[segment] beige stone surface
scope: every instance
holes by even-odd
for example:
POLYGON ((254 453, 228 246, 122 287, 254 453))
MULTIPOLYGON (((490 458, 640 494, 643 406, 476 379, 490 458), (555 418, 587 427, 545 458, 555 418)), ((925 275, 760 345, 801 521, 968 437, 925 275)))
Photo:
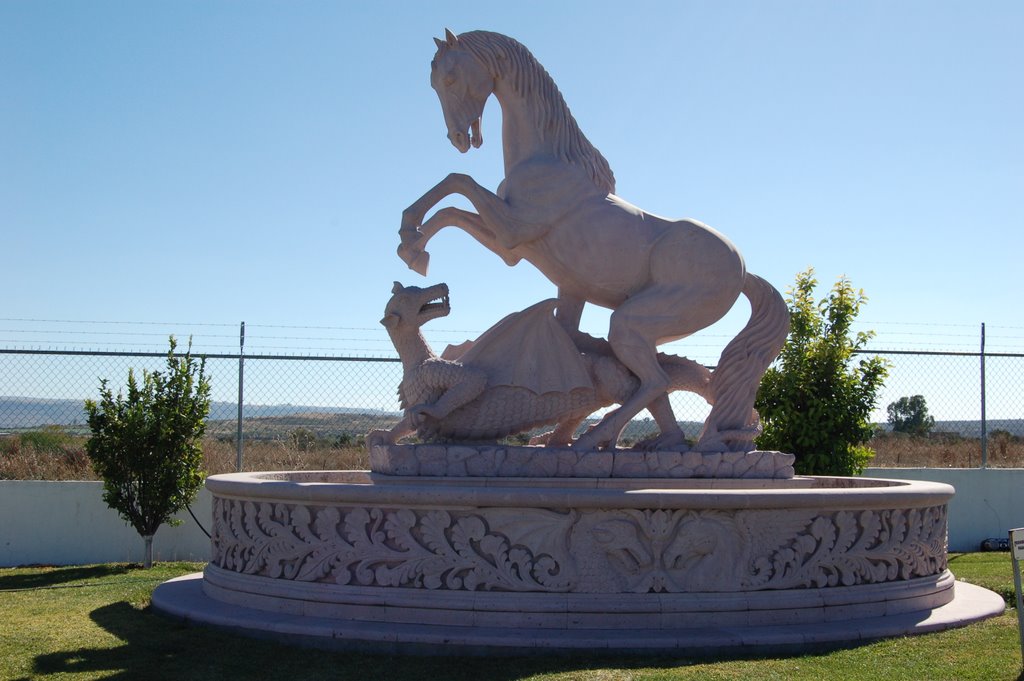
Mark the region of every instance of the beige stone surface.
POLYGON ((1001 613, 1005 605, 998 595, 957 581, 947 568, 947 507, 953 487, 931 482, 793 476, 792 454, 751 451, 758 418, 752 407, 758 381, 785 339, 789 314, 777 290, 745 269, 742 258, 726 238, 698 222, 655 217, 615 196, 609 165, 581 134, 548 74, 518 42, 496 33, 449 34, 438 45, 431 71, 452 143, 462 152, 480 144, 482 105, 493 94, 502 107, 505 178, 498 192, 490 192, 465 175, 452 174, 403 212, 400 254, 414 270, 426 273, 428 239, 445 226, 459 226, 511 265, 526 258, 557 284, 558 298, 509 315, 477 339, 435 355, 420 335, 421 325, 448 312, 448 287, 395 287, 382 320, 403 360, 403 422, 369 438, 372 471, 265 472, 211 476, 206 483, 213 497, 211 559, 203 575, 165 582, 153 595, 153 607, 175 616, 287 641, 392 652, 512 653, 575 650, 704 654, 736 649, 802 649, 810 644, 918 633, 956 626, 1001 613), (657 344, 695 332, 722 317, 742 293, 751 302, 751 321, 726 348, 713 374, 685 359, 656 354, 657 344), (692 389, 713 405, 696 448, 686 447, 668 401, 669 390, 692 389), (622 426, 645 407, 655 416, 661 434, 638 451, 615 450, 622 426), (555 425, 543 448, 442 441, 496 438, 541 425, 555 425), (582 335, 577 326, 585 302, 613 309, 607 341, 582 335), (580 420, 598 406, 622 405, 574 442, 570 439, 580 420), (426 217, 438 202, 455 193, 466 196, 477 212, 445 207, 426 217), (413 432, 429 442, 397 444, 413 432))
POLYGON ((792 454, 770 451, 719 453, 656 451, 582 452, 576 449, 527 446, 483 446, 420 444, 378 444, 369 444, 371 469, 375 473, 403 476, 585 478, 662 478, 784 479, 794 477, 793 465, 795 458, 792 454))
MULTIPOLYGON (((573 433, 588 415, 599 409, 629 400, 639 387, 639 381, 606 346, 582 352, 554 317, 555 300, 546 301, 505 317, 477 339, 437 355, 422 336, 422 326, 431 320, 449 315, 448 287, 443 284, 423 288, 395 283, 382 320, 403 364, 403 377, 399 390, 403 419, 388 431, 373 431, 368 438, 370 445, 393 443, 412 433, 424 441, 471 441, 494 440, 541 427, 555 427, 535 440, 550 447, 570 447, 573 433)), ((709 396, 711 374, 705 367, 685 358, 658 355, 669 382, 665 391, 685 390, 709 396)), ((545 463, 537 461, 543 476, 552 474, 557 464, 549 472, 545 463)), ((439 450, 423 450, 419 458, 422 468, 428 453, 439 450)), ((433 470, 446 468, 438 454, 433 470)), ((674 444, 677 450, 690 448, 681 442, 674 444)), ((460 450, 454 447, 449 456, 457 457, 460 450)))
POLYGON ((723 318, 742 293, 753 308, 749 323, 726 347, 704 392, 713 406, 696 447, 702 451, 749 451, 758 429, 753 403, 759 380, 781 348, 788 331, 788 309, 776 289, 747 270, 738 250, 722 234, 695 220, 672 220, 650 214, 615 195, 615 180, 607 161, 582 133, 550 75, 520 42, 498 33, 474 31, 457 36, 448 31, 431 63, 431 84, 438 95, 449 139, 461 153, 482 145, 482 115, 486 101, 493 95, 501 107, 504 178, 496 192, 485 188, 466 175, 453 172, 406 209, 401 219, 399 256, 416 272, 427 274, 427 243, 441 228, 460 227, 510 266, 527 259, 557 286, 557 320, 581 350, 599 348, 615 357, 639 383, 598 425, 579 437, 574 446, 583 451, 614 447, 624 426, 644 408, 650 410, 661 430, 654 449, 671 449, 685 441, 666 396, 673 383, 655 349, 659 344, 693 334, 723 318), (606 341, 579 333, 580 315, 587 302, 613 310, 606 341), (453 193, 467 198, 475 211, 445 207, 429 212, 453 193))
POLYGON ((574 486, 559 478, 546 487, 526 475, 491 487, 489 479, 466 479, 464 484, 415 476, 383 484, 319 481, 308 473, 291 476, 244 474, 211 477, 208 484, 215 497, 211 565, 246 576, 372 588, 586 594, 733 593, 884 584, 940 575, 946 568, 946 502, 953 492, 949 486, 871 481, 849 487, 840 479, 766 480, 761 487, 711 488, 685 480, 641 479, 606 488, 584 479, 574 486))
POLYGON ((571 649, 718 651, 754 645, 798 650, 809 644, 922 632, 957 626, 1002 612, 999 596, 955 581, 945 565, 945 508, 953 489, 936 483, 831 478, 796 478, 783 480, 663 479, 400 478, 349 471, 215 475, 207 482, 214 497, 213 558, 202 577, 162 584, 153 598, 155 608, 191 620, 309 644, 408 652, 538 652, 571 649))

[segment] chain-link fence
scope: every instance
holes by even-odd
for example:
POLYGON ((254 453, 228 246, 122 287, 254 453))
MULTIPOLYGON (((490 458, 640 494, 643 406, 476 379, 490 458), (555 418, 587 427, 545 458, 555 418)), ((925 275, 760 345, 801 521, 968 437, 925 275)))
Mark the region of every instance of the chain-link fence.
MULTIPOLYGON (((356 447, 371 429, 389 427, 400 417, 397 391, 402 371, 398 359, 277 355, 207 354, 205 370, 211 381, 213 402, 206 435, 243 459, 248 449, 265 442, 300 451, 319 446, 356 447)), ((871 444, 877 453, 876 466, 1024 467, 1024 413, 1019 394, 1024 381, 1024 354, 1000 353, 874 351, 889 362, 890 369, 874 415, 879 431, 871 444), (901 397, 922 395, 934 423, 927 435, 919 436, 888 432, 886 407, 901 397)), ((66 434, 81 436, 86 433, 83 400, 97 397, 100 379, 108 379, 114 390, 125 383, 129 368, 138 373, 163 369, 167 354, 155 352, 0 350, 0 431, 8 439, 22 433, 58 428, 66 434)), ((676 416, 689 436, 695 436, 710 409, 699 397, 678 392, 671 397, 676 416)), ((638 440, 656 431, 653 421, 644 413, 623 432, 626 440, 638 440)))

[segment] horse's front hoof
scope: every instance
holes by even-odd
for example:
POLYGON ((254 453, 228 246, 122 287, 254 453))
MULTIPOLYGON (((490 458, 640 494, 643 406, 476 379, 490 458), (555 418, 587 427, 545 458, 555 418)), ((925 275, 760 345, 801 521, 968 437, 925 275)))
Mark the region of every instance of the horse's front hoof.
POLYGON ((590 431, 582 435, 573 442, 572 449, 583 452, 607 450, 615 450, 615 444, 609 442, 609 438, 594 435, 595 431, 590 431))
POLYGON ((429 264, 429 254, 425 251, 416 248, 406 243, 401 243, 397 249, 397 254, 402 261, 412 270, 423 276, 427 275, 429 264))
POLYGON ((424 277, 427 275, 429 264, 429 255, 426 251, 421 251, 412 258, 411 261, 407 261, 407 264, 410 269, 424 277))

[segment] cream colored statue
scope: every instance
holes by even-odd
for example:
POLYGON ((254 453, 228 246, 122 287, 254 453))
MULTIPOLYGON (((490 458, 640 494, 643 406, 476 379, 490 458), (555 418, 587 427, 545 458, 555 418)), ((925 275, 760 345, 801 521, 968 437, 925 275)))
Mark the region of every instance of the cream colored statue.
MULTIPOLYGON (((549 446, 567 446, 580 423, 595 410, 628 400, 640 383, 611 353, 580 352, 552 314, 556 300, 547 300, 504 318, 475 341, 448 347, 440 358, 433 352, 421 334, 422 324, 450 313, 447 285, 441 284, 424 289, 395 283, 381 323, 385 326, 403 363, 403 378, 399 392, 405 416, 391 431, 373 431, 369 443, 392 443, 415 432, 423 440, 489 441, 544 426, 557 426, 537 440, 549 446)), ((706 394, 710 377, 707 369, 692 360, 660 354, 669 383, 668 389, 706 394)), ((662 431, 676 425, 671 413, 654 413, 662 431)))
POLYGON ((552 79, 526 48, 513 39, 493 32, 475 31, 456 36, 448 31, 431 64, 431 83, 439 97, 450 141, 461 153, 482 143, 481 118, 486 100, 493 94, 502 108, 505 179, 494 193, 464 174, 450 174, 402 213, 400 256, 413 270, 426 275, 428 260, 426 244, 442 227, 459 226, 511 266, 524 259, 532 263, 558 287, 557 319, 581 350, 610 351, 640 382, 623 404, 577 440, 574 446, 582 450, 613 448, 624 426, 645 407, 657 416, 661 432, 655 447, 673 447, 685 439, 671 414, 667 393, 672 382, 655 350, 659 344, 686 337, 720 320, 743 293, 753 308, 748 325, 727 345, 710 380, 708 399, 713 405, 696 448, 701 451, 736 451, 750 449, 758 428, 753 402, 761 377, 782 346, 788 330, 788 309, 778 292, 764 280, 746 271, 744 261, 730 241, 714 230, 694 220, 672 220, 652 215, 616 196, 613 175, 605 159, 581 132, 552 79), (579 333, 578 326, 585 302, 613 309, 607 342, 579 333), (445 206, 427 218, 428 211, 452 193, 465 196, 477 212, 445 206))

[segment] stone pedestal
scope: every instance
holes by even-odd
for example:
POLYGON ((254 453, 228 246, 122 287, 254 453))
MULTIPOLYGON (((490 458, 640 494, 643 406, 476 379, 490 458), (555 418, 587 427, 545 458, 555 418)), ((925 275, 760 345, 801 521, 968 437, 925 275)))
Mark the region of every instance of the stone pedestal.
POLYGON ((846 478, 735 479, 443 477, 393 476, 351 471, 235 474, 210 477, 207 484, 214 496, 212 559, 203 575, 162 585, 154 596, 155 607, 194 620, 320 645, 426 652, 496 652, 590 648, 704 652, 753 645, 794 646, 902 634, 956 625, 1002 612, 1002 600, 995 594, 955 583, 946 565, 946 506, 954 490, 945 484, 846 478))
POLYGON ((615 451, 581 452, 574 449, 500 445, 479 446, 424 444, 415 445, 382 444, 369 447, 371 470, 383 474, 401 476, 444 477, 615 478, 655 478, 786 479, 794 476, 794 455, 773 451, 729 452, 663 451, 615 451))

